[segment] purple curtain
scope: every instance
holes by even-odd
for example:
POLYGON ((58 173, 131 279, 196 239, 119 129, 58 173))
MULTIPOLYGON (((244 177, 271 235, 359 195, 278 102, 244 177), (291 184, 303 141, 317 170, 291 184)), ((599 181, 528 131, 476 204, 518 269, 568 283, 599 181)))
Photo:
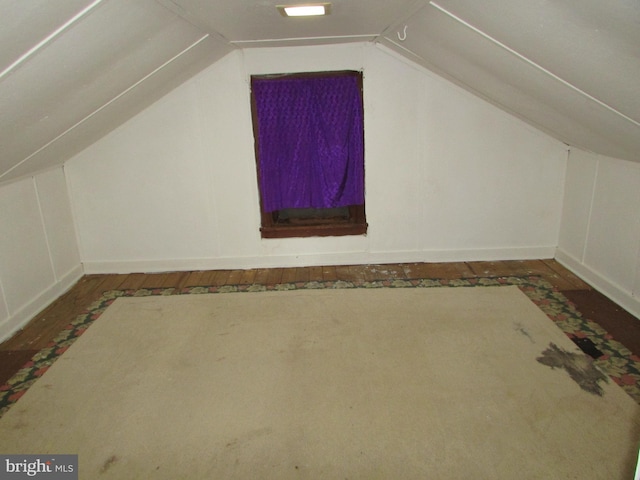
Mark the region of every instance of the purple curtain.
POLYGON ((257 119, 257 125, 260 186, 263 210, 269 212, 286 208, 328 208, 364 204, 364 161, 363 108, 358 75, 343 75, 333 76, 272 78, 253 78, 252 83, 257 119))

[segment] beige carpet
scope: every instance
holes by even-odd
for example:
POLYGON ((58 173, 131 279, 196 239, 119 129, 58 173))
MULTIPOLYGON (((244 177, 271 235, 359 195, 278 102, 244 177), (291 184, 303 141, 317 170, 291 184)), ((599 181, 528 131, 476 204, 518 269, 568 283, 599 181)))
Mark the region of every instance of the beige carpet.
POLYGON ((614 383, 591 379, 599 394, 580 387, 567 368, 551 368, 548 355, 554 349, 583 368, 591 363, 525 295, 512 287, 301 290, 297 291, 119 298, 91 327, 0 420, 0 453, 78 453, 81 479, 293 479, 304 478, 355 479, 633 479, 640 428, 640 407, 614 383))

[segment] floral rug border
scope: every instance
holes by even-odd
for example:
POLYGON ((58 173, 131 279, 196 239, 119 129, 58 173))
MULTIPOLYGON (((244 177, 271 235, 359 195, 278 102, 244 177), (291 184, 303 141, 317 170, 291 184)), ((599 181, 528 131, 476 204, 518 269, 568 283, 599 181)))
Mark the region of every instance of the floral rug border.
POLYGON ((24 394, 95 320, 119 297, 135 297, 150 296, 272 291, 331 288, 420 288, 501 286, 516 285, 571 339, 589 339, 604 354, 593 361, 596 365, 640 404, 640 359, 594 322, 583 317, 566 297, 548 282, 537 276, 506 276, 502 277, 484 277, 453 279, 395 279, 367 282, 333 281, 288 283, 267 285, 259 284, 177 288, 167 288, 108 291, 72 322, 46 347, 39 352, 27 363, 4 385, 0 386, 0 418, 24 394))

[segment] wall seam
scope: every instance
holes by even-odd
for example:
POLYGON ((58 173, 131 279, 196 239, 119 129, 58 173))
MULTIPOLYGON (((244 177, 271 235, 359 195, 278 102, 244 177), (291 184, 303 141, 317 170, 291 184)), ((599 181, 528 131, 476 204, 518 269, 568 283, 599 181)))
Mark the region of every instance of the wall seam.
POLYGON ((12 314, 10 310, 3 283, 1 276, 0 277, 0 295, 4 303, 5 309, 8 316, 7 321, 11 320, 12 314))
POLYGON ((639 240, 638 245, 636 252, 636 258, 635 263, 636 267, 635 272, 634 279, 631 291, 631 296, 635 298, 640 298, 640 242, 639 240))
POLYGON ((53 260, 53 254, 51 248, 50 241, 48 233, 42 208, 42 204, 39 193, 37 181, 35 176, 32 177, 32 182, 34 189, 36 200, 38 207, 38 211, 43 232, 48 255, 49 259, 49 263, 53 274, 54 284, 57 284, 60 280, 57 273, 53 260))
POLYGON ((592 187, 591 192, 591 196, 588 215, 587 220, 587 225, 585 233, 585 237, 584 241, 583 250, 581 254, 580 262, 584 265, 588 249, 589 239, 591 228, 592 219, 595 200, 596 189, 601 162, 601 161, 598 157, 596 160, 596 166, 594 174, 592 187))
POLYGON ((78 251, 79 261, 84 270, 84 259, 85 257, 81 240, 80 231, 78 227, 78 215, 73 196, 71 191, 72 189, 68 176, 66 167, 67 161, 61 166, 63 178, 65 183, 65 190, 67 199, 68 199, 72 222, 74 230, 74 235, 76 242, 76 246, 78 251))
POLYGON ((562 235, 565 215, 565 206, 567 202, 567 184, 569 176, 569 171, 571 154, 571 150, 570 146, 566 149, 565 166, 563 174, 562 187, 562 191, 560 205, 560 213, 558 223, 557 235, 556 244, 556 253, 560 248, 562 235))
MULTIPOLYGON (((633 281, 631 288, 631 294, 632 298, 640 298, 640 239, 637 245, 635 263, 635 273, 633 281)), ((640 225, 640 211, 638 214, 638 222, 640 225)))

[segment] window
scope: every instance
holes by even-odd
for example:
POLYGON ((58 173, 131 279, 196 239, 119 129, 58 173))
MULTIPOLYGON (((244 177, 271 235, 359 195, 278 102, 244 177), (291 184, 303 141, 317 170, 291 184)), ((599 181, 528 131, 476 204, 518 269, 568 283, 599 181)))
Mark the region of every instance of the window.
POLYGON ((348 235, 361 235, 367 232, 364 204, 364 149, 362 73, 353 71, 251 76, 252 109, 261 213, 261 233, 263 238, 348 235))

